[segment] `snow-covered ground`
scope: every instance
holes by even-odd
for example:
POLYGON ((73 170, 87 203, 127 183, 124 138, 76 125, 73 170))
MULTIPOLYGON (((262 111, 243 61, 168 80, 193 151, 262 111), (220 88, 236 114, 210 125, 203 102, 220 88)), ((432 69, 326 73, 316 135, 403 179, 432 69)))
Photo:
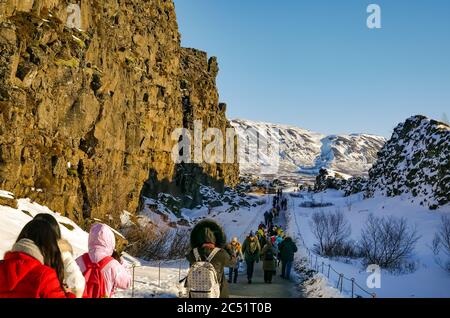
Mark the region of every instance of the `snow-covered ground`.
MULTIPOLYGON (((411 227, 415 226, 420 237, 412 257, 416 267, 415 271, 409 273, 399 274, 391 273, 384 270, 381 273, 381 289, 369 289, 366 284, 367 279, 371 273, 367 273, 365 268, 361 265, 361 260, 341 259, 327 259, 318 257, 317 263, 320 271, 322 271, 321 265, 324 261, 324 274, 322 278, 328 275, 328 263, 338 272, 343 274, 347 279, 355 278, 356 283, 371 293, 376 293, 377 297, 450 297, 450 274, 438 265, 436 258, 431 248, 432 241, 440 223, 441 215, 450 215, 450 206, 446 206, 436 211, 431 211, 425 207, 410 202, 401 197, 390 198, 381 196, 363 200, 361 194, 356 194, 345 198, 340 191, 328 190, 328 191, 311 195, 304 193, 304 197, 291 197, 289 213, 289 231, 303 242, 299 252, 303 257, 311 259, 314 267, 316 263, 315 254, 309 257, 309 250, 312 250, 316 240, 311 230, 311 216, 316 211, 333 212, 337 209, 341 210, 351 225, 351 238, 357 242, 360 237, 361 231, 365 224, 368 217, 371 213, 377 217, 388 216, 405 217, 411 227), (313 199, 318 202, 330 202, 334 206, 313 209, 300 207, 301 202, 313 199)), ((351 295, 351 282, 344 278, 343 289, 346 296, 351 295)), ((336 287, 339 275, 331 271, 329 285, 336 287)), ((371 297, 359 288, 355 288, 355 294, 365 297, 371 297)))
MULTIPOLYGON (((133 296, 137 298, 168 297, 178 297, 180 292, 180 285, 179 280, 185 277, 189 266, 186 260, 177 260, 157 262, 147 262, 133 257, 125 253, 124 257, 126 265, 132 273, 134 266, 134 289, 124 290, 118 290, 115 297, 122 298, 128 298, 133 296)), ((32 219, 37 213, 48 213, 53 215, 61 225, 62 236, 73 245, 75 258, 86 252, 88 248, 88 233, 84 231, 71 220, 52 211, 46 207, 32 202, 28 199, 16 199, 18 209, 0 205, 0 259, 3 259, 4 253, 11 249, 24 225, 32 219)), ((207 217, 216 220, 223 225, 228 239, 237 236, 242 241, 249 232, 255 229, 263 218, 263 214, 268 207, 267 204, 256 204, 256 202, 267 202, 268 197, 256 195, 252 197, 246 197, 256 206, 242 207, 234 211, 229 210, 231 206, 225 202, 223 206, 212 209, 211 214, 208 214, 208 209, 204 208, 191 210, 185 209, 182 212, 183 217, 193 222, 207 217)), ((0 190, 0 196, 10 199, 14 199, 14 194, 0 190)), ((161 224, 160 216, 153 213, 152 219, 156 224, 161 224)), ((122 216, 123 223, 129 222, 129 215, 125 212, 122 216)), ((150 219, 151 214, 142 217, 150 219)))
MULTIPOLYGON (((319 208, 326 212, 334 212, 337 207, 344 213, 352 228, 351 238, 357 241, 370 213, 379 216, 393 215, 406 218, 411 226, 416 226, 420 238, 416 246, 413 258, 416 268, 413 273, 397 274, 382 271, 380 289, 369 289, 365 283, 369 275, 361 264, 361 260, 316 258, 321 272, 321 262, 324 262, 324 274, 315 275, 304 283, 303 289, 308 297, 342 297, 337 288, 338 275, 331 271, 329 280, 327 276, 328 264, 347 278, 355 278, 356 283, 371 293, 376 293, 378 297, 450 297, 450 274, 437 264, 431 246, 432 241, 442 215, 450 215, 450 207, 447 206, 436 211, 431 211, 419 205, 414 204, 399 197, 395 198, 379 197, 363 200, 360 193, 346 198, 340 191, 330 190, 322 193, 294 197, 290 195, 289 208, 287 215, 287 233, 297 240, 299 251, 295 257, 299 261, 306 259, 315 264, 315 255, 309 256, 308 251, 312 249, 316 241, 311 231, 310 220, 313 213, 319 209, 303 208, 299 206, 303 201, 313 199, 319 202, 330 202, 334 206, 319 208)), ((73 244, 75 257, 87 251, 88 234, 80 228, 71 220, 53 212, 45 207, 26 199, 17 199, 17 209, 6 206, 0 206, 0 259, 11 248, 23 226, 37 213, 49 213, 55 216, 60 223, 63 237, 73 244)), ((134 297, 178 297, 180 290, 179 279, 185 277, 188 267, 186 260, 178 260, 158 262, 146 262, 125 254, 126 265, 131 269, 135 263, 134 297)), ((254 200, 264 204, 242 208, 230 212, 227 205, 214 208, 209 215, 207 209, 182 210, 182 216, 194 222, 207 217, 217 220, 223 226, 228 239, 237 236, 241 242, 250 231, 255 229, 263 219, 263 214, 270 206, 271 196, 255 195, 254 200)), ((351 282, 344 279, 343 288, 343 296, 351 296, 351 282)), ((130 289, 125 291, 118 291, 115 297, 131 297, 134 292, 130 289)), ((366 298, 371 296, 355 287, 355 294, 366 298)), ((2 191, 0 195, 5 198, 14 198, 13 194, 2 191)))
MULTIPOLYGON (((61 225, 62 237, 68 240, 73 247, 75 258, 88 251, 88 233, 84 231, 75 223, 67 218, 55 213, 46 207, 32 202, 28 199, 17 199, 17 209, 0 205, 0 259, 3 259, 5 253, 11 249, 19 234, 24 225, 30 221, 36 214, 43 213, 47 213, 53 215, 61 225)), ((179 275, 184 273, 188 265, 183 261, 162 262, 160 272, 159 267, 159 263, 147 263, 131 256, 125 253, 124 256, 126 266, 132 271, 133 264, 138 265, 135 268, 135 297, 178 297, 179 275)), ((119 289, 114 297, 131 297, 132 289, 124 291, 119 289)), ((0 196, 10 199, 14 198, 14 194, 0 190, 0 196)))

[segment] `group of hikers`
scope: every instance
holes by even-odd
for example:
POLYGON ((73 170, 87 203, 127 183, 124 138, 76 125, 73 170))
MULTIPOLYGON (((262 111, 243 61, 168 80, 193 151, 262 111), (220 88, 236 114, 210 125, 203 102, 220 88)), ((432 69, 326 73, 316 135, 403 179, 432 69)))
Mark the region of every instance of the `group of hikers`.
MULTIPOLYGON (((274 275, 281 262, 281 271, 280 278, 289 279, 297 247, 292 238, 286 236, 283 229, 279 226, 272 223, 273 217, 270 222, 261 222, 255 234, 252 230, 241 245, 235 236, 228 244, 223 230, 219 224, 211 220, 203 220, 194 227, 191 234, 191 249, 187 257, 191 267, 184 282, 189 298, 210 298, 219 297, 224 298, 229 297, 228 284, 237 283, 240 263, 245 262, 246 266, 248 284, 252 284, 255 264, 262 261, 262 268, 264 272, 264 283, 271 284, 274 275), (228 279, 226 279, 225 270, 228 266, 228 279)), ((282 193, 277 192, 278 202, 283 202, 282 193)))
POLYGON ((272 206, 271 210, 265 212, 264 215, 265 226, 270 226, 270 224, 273 224, 273 219, 279 216, 280 212, 282 211, 286 211, 287 209, 287 198, 283 197, 283 194, 282 189, 279 189, 274 197, 273 196, 272 206))
POLYGON ((131 286, 132 276, 124 265, 122 258, 115 249, 115 235, 107 225, 96 223, 91 227, 88 239, 88 252, 75 259, 71 244, 66 240, 62 238, 59 223, 51 214, 43 213, 37 215, 24 226, 10 251, 6 252, 4 259, 0 261, 0 298, 108 298, 113 296, 116 288, 126 289, 131 286))
MULTIPOLYGON (((42 213, 37 215, 24 226, 12 247, 0 262, 0 298, 108 298, 114 295, 116 288, 126 289, 131 286, 132 277, 122 258, 115 249, 115 237, 110 227, 104 224, 96 223, 90 229, 88 240, 88 252, 75 259, 71 243, 62 238, 59 222, 50 214, 42 213)), ((255 265, 261 261, 264 272, 264 282, 270 284, 281 261, 281 278, 289 279, 295 252, 297 248, 291 238, 286 236, 282 228, 269 222, 268 224, 261 222, 256 233, 252 231, 241 245, 235 236, 228 244, 222 227, 213 220, 203 220, 192 229, 190 240, 191 248, 186 257, 191 265, 185 282, 190 298, 228 298, 228 283, 237 283, 239 272, 239 263, 246 262, 248 284, 251 284, 255 265), (228 281, 225 277, 225 268, 228 268, 228 281)))

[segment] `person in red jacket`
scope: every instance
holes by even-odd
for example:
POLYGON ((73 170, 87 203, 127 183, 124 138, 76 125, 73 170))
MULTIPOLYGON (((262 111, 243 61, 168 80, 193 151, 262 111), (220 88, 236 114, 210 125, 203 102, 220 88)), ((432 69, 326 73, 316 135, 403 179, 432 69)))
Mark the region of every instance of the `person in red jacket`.
POLYGON ((5 254, 4 259, 0 261, 0 298, 75 298, 74 294, 63 288, 64 269, 60 250, 57 243, 57 236, 54 230, 49 223, 43 220, 33 220, 25 225, 18 237, 16 242, 11 250, 5 254))

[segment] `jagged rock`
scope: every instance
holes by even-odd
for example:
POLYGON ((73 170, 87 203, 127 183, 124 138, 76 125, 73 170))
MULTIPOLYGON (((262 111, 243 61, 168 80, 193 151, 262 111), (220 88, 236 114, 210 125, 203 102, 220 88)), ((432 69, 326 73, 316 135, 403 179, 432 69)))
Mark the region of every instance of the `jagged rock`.
MULTIPOLYGON (((224 129, 228 124, 223 111, 219 111, 218 95, 215 83, 218 68, 216 59, 207 60, 206 53, 181 48, 173 1, 101 1, 87 0, 81 1, 81 29, 72 29, 65 26, 68 16, 66 0, 10 0, 0 5, 0 188, 14 192, 17 197, 28 197, 82 224, 94 217, 101 219, 114 218, 116 223, 122 210, 137 211, 145 182, 151 179, 151 184, 159 186, 145 188, 151 194, 156 196, 165 185, 171 190, 184 189, 178 185, 177 168, 170 155, 176 141, 171 139, 173 129, 191 125, 194 119, 203 119, 204 125, 224 129), (190 97, 190 110, 183 109, 184 97, 190 97), (185 93, 179 87, 183 79, 187 83, 185 93), (41 193, 31 190, 40 187, 41 193)), ((199 167, 203 180, 218 186, 233 185, 238 181, 238 164, 205 165, 199 167)), ((191 183, 187 176, 183 183, 191 183)))
POLYGON ((338 178, 324 168, 316 178, 314 191, 323 191, 329 188, 343 190, 346 196, 360 192, 365 192, 365 197, 372 197, 376 194, 391 196, 405 195, 413 200, 433 210, 450 202, 450 128, 447 124, 430 119, 423 116, 418 115, 410 118, 396 127, 391 138, 379 152, 377 160, 369 171, 369 178, 351 178, 346 180, 338 178))
POLYGON ((366 196, 370 197, 377 193, 389 196, 406 195, 423 205, 427 206, 431 209, 435 209, 450 202, 450 127, 446 124, 418 115, 410 118, 396 127, 392 136, 380 152, 378 160, 369 172, 369 182, 367 187, 366 196))

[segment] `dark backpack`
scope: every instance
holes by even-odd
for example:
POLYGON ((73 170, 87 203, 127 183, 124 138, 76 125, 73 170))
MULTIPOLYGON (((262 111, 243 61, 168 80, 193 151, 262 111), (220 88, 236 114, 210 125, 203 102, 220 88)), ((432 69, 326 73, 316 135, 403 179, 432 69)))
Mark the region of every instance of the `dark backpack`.
POLYGON ((103 268, 111 261, 115 259, 109 256, 103 258, 99 263, 93 263, 90 258, 88 253, 84 253, 82 257, 86 268, 85 272, 83 272, 86 282, 85 290, 82 298, 108 298, 109 296, 106 292, 106 287, 104 279, 102 272, 103 268))

